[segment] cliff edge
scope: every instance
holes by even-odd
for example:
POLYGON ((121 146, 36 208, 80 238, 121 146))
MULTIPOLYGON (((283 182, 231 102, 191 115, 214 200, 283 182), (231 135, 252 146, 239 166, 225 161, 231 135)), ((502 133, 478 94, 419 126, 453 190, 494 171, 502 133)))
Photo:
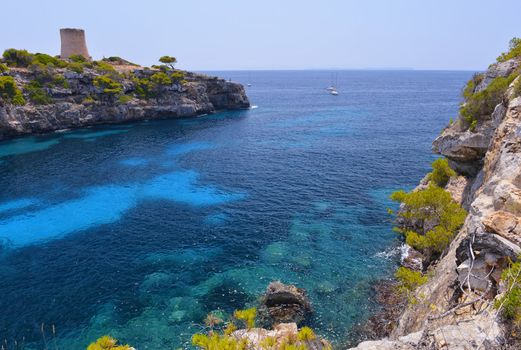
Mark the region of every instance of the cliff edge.
POLYGON ((355 349, 361 350, 380 349, 521 349, 517 332, 519 319, 505 316, 506 303, 515 302, 512 306, 518 312, 521 306, 511 293, 519 291, 520 276, 507 276, 521 253, 521 57, 521 40, 515 38, 511 44, 511 51, 502 55, 485 73, 475 75, 463 92, 465 101, 461 106, 459 118, 445 129, 433 143, 433 151, 447 158, 452 169, 457 172, 444 187, 468 212, 465 222, 453 240, 436 261, 432 262, 424 271, 429 280, 414 291, 414 302, 405 309, 397 321, 397 325, 385 340, 361 342, 355 349))
POLYGON ((248 108, 250 104, 242 85, 214 77, 179 70, 167 65, 155 66, 148 68, 135 65, 117 57, 91 62, 79 56, 73 56, 69 59, 61 59, 42 54, 31 54, 24 50, 9 49, 4 54, 4 63, 0 63, 0 140, 22 135, 49 132, 63 129, 76 128, 99 124, 128 122, 149 119, 191 117, 223 110, 248 108))

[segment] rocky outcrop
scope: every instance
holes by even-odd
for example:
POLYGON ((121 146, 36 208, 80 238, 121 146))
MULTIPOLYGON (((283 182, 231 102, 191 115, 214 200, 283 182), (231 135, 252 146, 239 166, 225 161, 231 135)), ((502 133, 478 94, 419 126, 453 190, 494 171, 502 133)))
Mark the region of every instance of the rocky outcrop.
MULTIPOLYGON (((446 128, 433 144, 434 151, 448 158, 452 167, 463 177, 451 178, 445 189, 469 211, 464 225, 448 249, 437 262, 429 267, 429 281, 414 292, 417 303, 405 309, 399 318, 398 325, 385 340, 362 342, 355 350, 385 349, 509 349, 509 341, 501 315, 494 307, 494 300, 505 291, 501 288, 500 275, 511 260, 516 260, 521 252, 521 97, 513 96, 514 81, 506 93, 504 101, 496 106, 493 113, 479 120, 476 129, 472 131, 462 122, 456 122, 446 128)), ((496 77, 509 75, 521 65, 519 60, 510 60, 504 63, 492 65, 476 88, 480 92, 496 77)), ((415 269, 419 268, 418 254, 408 250, 402 261, 402 265, 415 269)))
POLYGON ((292 285, 286 285, 280 282, 276 281, 270 283, 265 293, 261 298, 261 303, 258 309, 258 314, 262 324, 269 325, 292 322, 301 323, 312 311, 311 304, 308 298, 305 290, 292 285))
MULTIPOLYGON (((159 71, 140 67, 132 67, 131 71, 122 72, 122 93, 132 97, 128 101, 122 101, 117 98, 102 98, 91 100, 90 96, 103 96, 103 89, 96 87, 92 80, 101 74, 87 68, 84 73, 77 73, 63 69, 56 69, 56 73, 65 76, 67 88, 57 87, 45 88, 46 92, 52 99, 52 103, 41 105, 29 103, 23 106, 17 106, 10 104, 0 104, 0 140, 21 135, 49 132, 64 129, 76 128, 100 124, 129 122, 148 119, 192 117, 221 110, 248 108, 250 105, 242 85, 214 77, 188 72, 184 72, 184 81, 171 83, 162 87, 153 98, 137 98, 134 93, 136 89, 134 80, 129 77, 131 73, 133 77, 148 77, 159 71)), ((34 77, 32 73, 26 69, 12 68, 6 73, 14 77, 18 86, 26 86, 34 77)))

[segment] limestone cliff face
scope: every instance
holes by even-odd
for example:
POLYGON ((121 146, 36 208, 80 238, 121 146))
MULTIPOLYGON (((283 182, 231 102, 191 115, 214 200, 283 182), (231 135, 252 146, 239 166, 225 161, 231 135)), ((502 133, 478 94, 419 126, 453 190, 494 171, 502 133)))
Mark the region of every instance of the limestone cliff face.
MULTIPOLYGON (((469 213, 462 228, 446 253, 431 269, 431 275, 428 282, 415 292, 419 302, 405 310, 399 319, 399 323, 388 339, 360 343, 357 349, 509 349, 506 339, 505 330, 498 312, 493 306, 494 299, 505 291, 499 280, 502 271, 507 265, 508 258, 515 260, 521 252, 521 97, 514 96, 513 89, 514 81, 510 86, 502 103, 498 104, 492 114, 479 119, 477 126, 473 132, 460 120, 446 128, 433 144, 433 150, 449 159, 452 167, 460 173, 458 180, 449 182, 446 189, 465 206, 469 213)), ((521 65, 521 61, 513 59, 490 67, 480 84, 476 86, 475 91, 483 90, 495 77, 508 75, 521 65)))
MULTIPOLYGON (((62 73, 67 82, 67 88, 45 88, 53 103, 42 105, 28 104, 21 106, 0 103, 0 140, 21 135, 50 132, 62 129, 76 128, 99 124, 128 122, 147 119, 190 117, 222 110, 248 108, 250 104, 242 85, 214 77, 185 72, 183 84, 173 83, 162 87, 154 98, 142 99, 134 97, 128 101, 122 102, 115 98, 100 99, 93 101, 85 98, 102 94, 102 90, 93 84, 94 77, 101 75, 91 70, 80 73, 57 69, 57 73, 62 73)), ((27 69, 11 69, 7 74, 13 76, 20 87, 27 85, 34 77, 27 69)), ((122 79, 123 93, 131 95, 136 88, 131 78, 122 79)), ((136 67, 131 70, 134 77, 149 76, 158 71, 136 67)))

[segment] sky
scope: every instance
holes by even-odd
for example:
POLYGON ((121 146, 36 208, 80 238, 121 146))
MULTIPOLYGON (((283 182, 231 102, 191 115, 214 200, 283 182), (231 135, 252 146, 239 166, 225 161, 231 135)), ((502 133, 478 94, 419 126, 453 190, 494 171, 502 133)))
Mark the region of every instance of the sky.
POLYGON ((507 49, 509 40, 515 36, 521 36, 519 17, 521 10, 521 0, 302 0, 148 0, 144 1, 124 0, 91 0, 85 1, 61 0, 4 1, 1 6, 3 15, 0 24, 0 50, 12 47, 59 55, 60 46, 59 27, 85 28, 89 53, 96 59, 111 56, 119 56, 143 65, 153 65, 161 55, 177 56, 179 68, 195 70, 296 69, 392 69, 483 70, 503 51, 507 49))

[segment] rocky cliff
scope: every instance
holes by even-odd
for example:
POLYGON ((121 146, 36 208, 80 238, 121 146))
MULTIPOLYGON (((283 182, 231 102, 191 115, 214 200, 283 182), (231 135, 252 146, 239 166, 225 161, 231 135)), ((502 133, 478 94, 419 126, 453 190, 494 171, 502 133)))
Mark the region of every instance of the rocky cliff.
POLYGON ((512 322, 502 318, 500 298, 510 291, 502 279, 501 274, 521 253, 521 78, 521 57, 515 57, 492 65, 485 73, 475 76, 465 90, 466 100, 459 119, 447 127, 433 143, 434 152, 444 156, 458 175, 450 179, 445 189, 468 210, 468 215, 462 228, 440 258, 429 266, 426 275, 430 277, 427 282, 415 291, 416 302, 405 309, 397 321, 397 325, 386 339, 363 342, 355 349, 520 349, 518 340, 512 338, 512 322), (473 103, 480 103, 471 117, 465 113, 473 103), (495 102, 487 110, 484 106, 491 101, 495 102))
POLYGON ((87 62, 78 73, 66 67, 44 66, 40 64, 27 67, 11 67, 4 72, 0 71, 0 79, 4 78, 7 82, 14 80, 16 87, 23 95, 23 103, 11 103, 8 95, 0 93, 0 140, 21 135, 48 132, 63 129, 83 127, 98 124, 128 122, 147 119, 191 117, 214 112, 220 110, 248 108, 250 105, 242 85, 209 76, 176 70, 169 70, 164 67, 154 68, 144 68, 139 66, 111 64, 105 62, 97 66, 87 62))

